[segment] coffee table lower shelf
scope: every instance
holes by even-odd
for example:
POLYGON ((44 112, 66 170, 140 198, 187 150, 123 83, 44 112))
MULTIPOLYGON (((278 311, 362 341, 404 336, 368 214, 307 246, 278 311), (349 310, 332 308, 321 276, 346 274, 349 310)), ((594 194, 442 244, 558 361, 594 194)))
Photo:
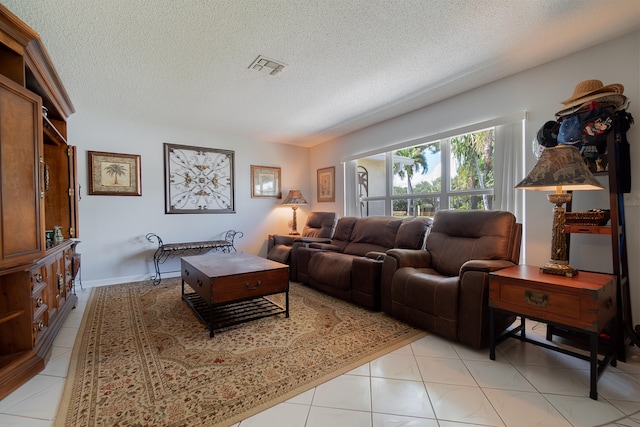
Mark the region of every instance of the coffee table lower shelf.
POLYGON ((214 337, 214 331, 227 327, 270 316, 281 314, 285 314, 285 317, 289 317, 288 307, 285 308, 265 297, 261 297, 240 301, 216 305, 207 303, 195 292, 191 293, 183 293, 182 298, 191 308, 202 322, 209 327, 210 337, 214 337))

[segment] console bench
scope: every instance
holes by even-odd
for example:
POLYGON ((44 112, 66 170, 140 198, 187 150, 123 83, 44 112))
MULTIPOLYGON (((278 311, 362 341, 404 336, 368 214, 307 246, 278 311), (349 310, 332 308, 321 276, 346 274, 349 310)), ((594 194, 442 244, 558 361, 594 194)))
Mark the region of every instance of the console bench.
POLYGON ((154 238, 157 240, 158 246, 154 254, 153 261, 156 275, 151 278, 155 286, 161 282, 160 264, 164 263, 170 256, 179 256, 185 254, 191 254, 195 255, 210 251, 227 253, 236 251, 234 244, 235 237, 241 238, 243 235, 242 231, 228 230, 225 234, 224 240, 213 240, 194 242, 172 243, 165 244, 157 234, 153 233, 148 233, 145 238, 152 243, 154 238))

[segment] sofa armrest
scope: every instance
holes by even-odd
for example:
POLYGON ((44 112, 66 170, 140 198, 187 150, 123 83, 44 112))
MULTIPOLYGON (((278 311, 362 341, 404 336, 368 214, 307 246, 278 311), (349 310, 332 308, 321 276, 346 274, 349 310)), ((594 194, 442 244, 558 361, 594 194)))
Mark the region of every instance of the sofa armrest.
MULTIPOLYGON (((458 318, 458 338, 461 343, 477 348, 483 348, 487 346, 490 333, 488 300, 490 272, 515 265, 512 261, 500 260, 470 260, 461 267, 460 274, 458 318)), ((495 330, 498 334, 510 325, 516 317, 510 314, 496 313, 495 324, 495 330)))
POLYGON ((331 240, 326 238, 300 237, 298 237, 293 239, 293 242, 291 247, 290 262, 290 279, 294 281, 301 281, 298 277, 298 267, 299 263, 297 259, 298 255, 299 249, 308 248, 311 242, 331 242, 331 240))
POLYGON ((461 266, 459 274, 461 278, 467 271, 472 271, 491 272, 510 267, 516 265, 512 262, 507 260, 469 260, 461 266))
POLYGON ((371 259, 377 261, 384 261, 386 254, 385 252, 373 251, 371 251, 365 254, 365 258, 371 259))
POLYGON ((430 255, 426 250, 406 249, 393 248, 387 251, 383 260, 381 275, 381 309, 388 314, 392 315, 391 300, 391 294, 392 280, 395 273, 399 268, 406 267, 429 267, 431 258, 430 255))
POLYGON ((293 246, 294 238, 293 236, 285 235, 269 235, 270 239, 273 243, 274 246, 279 245, 293 246))
MULTIPOLYGON (((354 257, 352 264, 351 279, 351 297, 353 302, 360 305, 375 311, 380 310, 380 287, 381 273, 383 262, 374 258, 368 256, 369 254, 376 255, 371 251, 367 256, 361 257, 354 257)), ((384 253, 376 253, 384 256, 384 253)))
POLYGON ((394 258, 396 265, 396 269, 404 267, 428 267, 431 263, 431 257, 429 252, 425 250, 407 249, 401 249, 395 248, 387 251, 385 256, 394 258))
POLYGON ((310 280, 309 273, 309 263, 312 256, 320 252, 324 252, 320 249, 302 246, 296 249, 295 266, 296 276, 294 280, 302 283, 309 284, 310 280))

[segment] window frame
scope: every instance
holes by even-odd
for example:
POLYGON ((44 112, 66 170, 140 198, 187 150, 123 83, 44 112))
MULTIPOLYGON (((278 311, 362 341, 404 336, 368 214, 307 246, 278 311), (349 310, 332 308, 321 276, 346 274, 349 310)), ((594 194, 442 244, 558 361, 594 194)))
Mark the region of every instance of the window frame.
MULTIPOLYGON (((386 175, 385 179, 386 183, 386 191, 385 195, 370 196, 360 196, 359 191, 356 202, 359 206, 361 203, 384 201, 384 215, 390 216, 393 215, 393 203, 397 200, 405 200, 431 198, 435 198, 439 199, 438 209, 442 209, 442 206, 446 206, 446 209, 450 209, 450 200, 455 197, 478 196, 490 196, 495 200, 495 186, 486 189, 454 190, 451 189, 451 139, 461 135, 469 134, 490 129, 494 129, 494 152, 496 147, 495 140, 495 127, 484 128, 480 129, 426 142, 412 143, 404 147, 396 147, 392 150, 384 152, 384 156, 386 175), (400 194, 394 194, 393 170, 394 166, 393 157, 394 153, 399 149, 431 144, 439 142, 440 146, 441 183, 439 192, 400 194)), ((415 210, 410 216, 417 216, 415 210)), ((355 159, 356 167, 359 166, 357 163, 359 159, 355 159)), ((494 171, 496 165, 494 161, 494 171)))

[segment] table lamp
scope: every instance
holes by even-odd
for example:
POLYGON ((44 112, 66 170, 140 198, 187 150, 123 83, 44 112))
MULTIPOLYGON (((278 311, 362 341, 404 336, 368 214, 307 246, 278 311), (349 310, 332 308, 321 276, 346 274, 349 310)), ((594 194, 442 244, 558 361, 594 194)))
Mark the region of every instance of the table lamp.
POLYGON ((568 190, 595 190, 603 188, 588 169, 577 148, 564 145, 559 145, 551 148, 545 148, 535 166, 530 172, 515 188, 540 191, 555 191, 555 193, 547 196, 549 201, 555 205, 553 211, 551 260, 539 269, 543 272, 571 277, 579 272, 569 264, 566 239, 564 231, 565 225, 565 211, 563 204, 571 201, 572 193, 562 193, 563 189, 568 190))
POLYGON ((299 205, 306 205, 307 203, 300 191, 301 190, 295 189, 290 190, 282 204, 285 205, 291 205, 293 212, 292 231, 288 234, 293 235, 301 235, 297 230, 297 224, 296 211, 299 205))

